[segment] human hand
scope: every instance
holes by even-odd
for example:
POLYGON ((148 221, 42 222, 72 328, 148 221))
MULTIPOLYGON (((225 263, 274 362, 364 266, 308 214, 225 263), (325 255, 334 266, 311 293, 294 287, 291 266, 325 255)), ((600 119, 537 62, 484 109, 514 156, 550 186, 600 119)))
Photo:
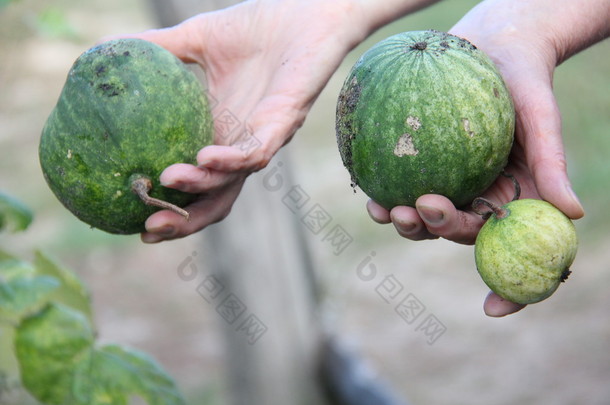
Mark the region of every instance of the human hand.
POLYGON ((200 14, 174 27, 129 35, 156 43, 169 50, 186 63, 197 63, 205 70, 209 94, 216 104, 213 111, 216 119, 224 117, 232 119, 231 126, 216 125, 215 144, 201 149, 197 156, 197 165, 177 164, 168 167, 159 178, 164 186, 201 195, 197 202, 185 207, 192 219, 187 222, 178 214, 165 210, 152 214, 146 222, 147 232, 142 234, 142 241, 150 243, 184 237, 222 219, 228 214, 248 175, 265 167, 280 147, 287 143, 303 122, 313 102, 347 53, 368 34, 359 22, 362 12, 349 1, 301 0, 262 0, 242 3, 237 6, 211 13, 200 14))
MULTIPOLYGON (((488 0, 481 3, 460 20, 449 32, 469 40, 489 55, 501 72, 514 100, 517 118, 514 147, 505 171, 515 176, 521 185, 523 197, 540 198, 551 202, 573 220, 584 216, 583 208, 572 190, 566 171, 566 161, 562 142, 560 113, 552 91, 552 80, 555 67, 574 53, 608 35, 607 19, 608 7, 601 1, 597 2, 597 15, 584 16, 575 4, 558 5, 556 1, 517 2, 510 0, 488 0), (575 32, 570 32, 565 36, 566 27, 577 27, 575 32)), ((412 240, 432 239, 442 237, 459 243, 472 244, 484 220, 469 208, 457 209, 447 198, 437 195, 425 195, 418 199, 415 207, 395 207, 389 212, 370 200, 367 206, 370 216, 378 223, 393 223, 399 235, 412 240)), ((491 292, 485 300, 484 309, 489 316, 503 316, 520 310, 523 306, 506 301, 491 292)), ((502 204, 509 201, 514 193, 510 180, 500 177, 482 196, 502 204)))

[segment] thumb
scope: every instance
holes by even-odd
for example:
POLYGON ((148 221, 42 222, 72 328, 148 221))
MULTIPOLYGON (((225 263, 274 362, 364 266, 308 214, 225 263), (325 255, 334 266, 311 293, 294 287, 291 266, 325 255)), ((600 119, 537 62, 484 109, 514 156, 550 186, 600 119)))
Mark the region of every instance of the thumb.
POLYGON ((517 88, 512 88, 517 116, 517 136, 524 148, 527 164, 533 177, 540 197, 554 205, 572 219, 581 218, 584 214, 583 207, 574 192, 567 174, 567 167, 561 132, 561 116, 551 86, 550 80, 540 80, 536 82, 521 83, 517 88))

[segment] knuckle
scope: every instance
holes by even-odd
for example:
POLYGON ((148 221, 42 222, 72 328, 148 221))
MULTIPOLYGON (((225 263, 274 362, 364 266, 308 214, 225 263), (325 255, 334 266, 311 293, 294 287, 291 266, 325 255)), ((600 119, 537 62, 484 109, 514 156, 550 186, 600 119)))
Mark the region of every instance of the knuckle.
POLYGON ((254 152, 251 161, 251 165, 252 171, 259 171, 267 167, 273 157, 274 153, 265 147, 261 146, 254 152))

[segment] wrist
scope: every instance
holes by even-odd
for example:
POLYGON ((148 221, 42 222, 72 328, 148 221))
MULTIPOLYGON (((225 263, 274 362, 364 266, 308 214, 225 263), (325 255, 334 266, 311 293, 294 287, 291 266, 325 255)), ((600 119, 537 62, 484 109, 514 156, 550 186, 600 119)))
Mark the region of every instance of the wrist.
POLYGON ((270 10, 274 10, 273 16, 281 20, 290 21, 295 20, 291 25, 298 30, 305 24, 309 27, 314 26, 333 26, 333 38, 327 39, 344 48, 346 53, 365 39, 370 35, 369 22, 361 5, 362 0, 257 0, 250 3, 256 12, 264 14, 270 10), (310 19, 304 19, 307 15, 310 19))
POLYGON ((589 0, 586 7, 582 2, 564 1, 562 5, 556 5, 561 8, 555 12, 557 21, 551 22, 548 32, 548 39, 554 47, 557 56, 556 63, 558 65, 568 59, 572 56, 594 44, 610 36, 610 1, 604 0, 589 0))
POLYGON ((439 1, 440 0, 386 0, 382 1, 376 0, 355 0, 350 1, 360 7, 363 18, 362 24, 366 31, 368 36, 381 27, 389 23, 406 15, 419 10, 439 1))
MULTIPOLYGON (((466 37, 474 43, 491 44, 495 47, 508 48, 523 46, 530 46, 534 52, 539 52, 551 69, 578 52, 610 35, 610 2, 606 0, 587 0, 586 6, 581 2, 570 0, 485 0, 478 4, 449 31, 457 35, 466 37)), ((497 51, 488 47, 487 52, 497 51)))

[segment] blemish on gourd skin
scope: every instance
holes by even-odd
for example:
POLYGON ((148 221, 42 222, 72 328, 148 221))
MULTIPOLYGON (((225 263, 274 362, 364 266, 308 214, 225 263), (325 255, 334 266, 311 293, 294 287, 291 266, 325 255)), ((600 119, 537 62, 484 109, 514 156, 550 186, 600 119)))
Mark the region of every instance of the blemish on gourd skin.
POLYGON ((97 89, 102 92, 103 96, 112 97, 118 96, 124 93, 128 85, 117 80, 111 80, 111 81, 98 84, 97 89))
MULTIPOLYGON (((409 133, 405 133, 401 135, 396 144, 393 152, 396 156, 400 157, 407 156, 416 156, 419 152, 415 146, 413 142, 413 136, 409 133)), ((422 126, 421 122, 419 118, 415 116, 408 116, 405 122, 405 124, 411 128, 411 130, 416 131, 422 126)))
POLYGON ((470 125, 470 120, 467 118, 462 118, 462 121, 463 127, 465 131, 470 138, 473 138, 475 134, 470 125))
POLYGON ((419 118, 414 116, 410 116, 406 118, 406 123, 413 131, 417 131, 421 126, 421 122, 419 118))
MULTIPOLYGON (((352 144, 357 134, 351 123, 351 119, 346 119, 341 122, 337 121, 336 126, 336 132, 338 140, 344 159, 344 163, 350 172, 353 179, 354 175, 351 168, 352 166, 352 151, 351 153, 352 144)), ((339 116, 348 117, 356 111, 361 94, 361 87, 356 76, 354 76, 345 89, 340 95, 337 106, 337 113, 339 116)))
POLYGON ((99 77, 106 73, 106 66, 104 65, 100 65, 95 69, 95 73, 97 77, 99 77))
POLYGON ((419 153, 413 142, 412 134, 406 133, 401 135, 396 144, 393 152, 397 157, 410 156, 417 156, 419 153))

